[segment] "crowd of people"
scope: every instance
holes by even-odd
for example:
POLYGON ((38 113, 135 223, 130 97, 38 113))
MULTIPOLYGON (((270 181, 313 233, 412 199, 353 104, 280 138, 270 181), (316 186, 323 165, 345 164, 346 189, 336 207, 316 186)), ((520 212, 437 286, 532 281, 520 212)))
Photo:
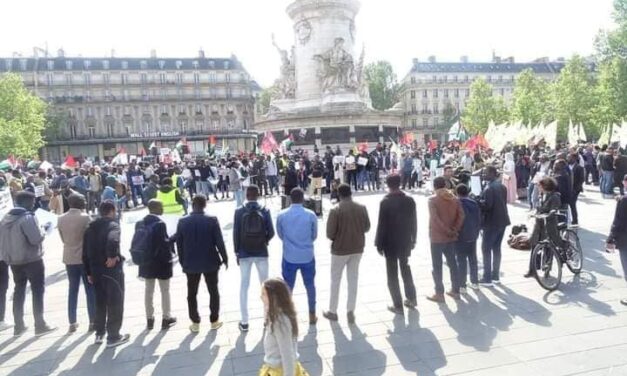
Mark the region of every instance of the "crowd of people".
MULTIPOLYGON (((160 163, 133 162, 127 166, 95 165, 87 160, 78 168, 61 168, 45 171, 15 169, 0 177, 0 190, 9 190, 15 207, 0 221, 0 331, 12 327, 4 321, 10 268, 15 285, 13 302, 14 336, 26 333, 23 310, 27 283, 31 287, 36 336, 57 330, 44 319, 45 271, 42 246, 50 223, 38 223, 34 210, 46 210, 56 214, 68 280, 67 313, 70 333, 78 331, 77 301, 81 283, 86 294, 90 333, 95 332, 95 343, 114 347, 129 341, 130 335, 121 332, 124 313, 124 256, 120 246, 120 214, 128 209, 146 206, 149 214, 136 223, 130 253, 145 284, 146 329, 155 329, 154 292, 158 283, 161 297, 161 329, 166 330, 178 322, 171 312, 170 285, 176 255, 187 280, 187 299, 191 333, 200 332, 201 317, 196 296, 203 277, 209 293, 209 324, 211 331, 221 328, 219 273, 233 257, 240 270, 240 331, 249 331, 248 293, 252 268, 257 269, 265 309, 264 372, 281 372, 285 375, 306 375, 298 360, 296 341, 299 331, 296 311, 291 296, 299 271, 307 293, 309 324, 317 325, 315 242, 318 236, 318 217, 304 205, 307 198, 327 194, 339 203, 330 210, 326 225, 326 237, 331 240, 330 302, 321 315, 328 320, 337 321, 341 280, 346 271, 347 287, 346 320, 354 324, 360 261, 366 246, 365 235, 372 228, 367 208, 352 199, 355 191, 388 189, 379 207, 374 247, 385 259, 391 312, 401 315, 408 309, 417 309, 418 302, 409 259, 417 241, 418 218, 412 190, 429 192, 429 226, 434 292, 427 299, 440 304, 448 297, 457 300, 468 290, 501 284, 501 246, 510 222, 508 204, 525 198, 530 208, 540 214, 558 210, 566 213, 572 226, 578 226, 577 201, 584 184, 598 184, 604 196, 612 195, 617 184, 622 196, 627 185, 627 159, 617 148, 588 146, 552 150, 516 147, 497 154, 489 150, 462 151, 455 147, 425 150, 415 145, 400 149, 378 144, 374 151, 351 150, 344 156, 339 147, 311 156, 303 150, 287 154, 226 156, 221 159, 191 161, 170 166, 160 163), (232 255, 229 254, 218 218, 204 213, 211 196, 215 201, 234 199, 232 255), (281 279, 269 279, 268 246, 276 234, 282 243, 281 279), (274 222, 269 210, 258 203, 262 197, 282 194, 290 197, 274 222), (163 215, 181 216, 175 231, 169 234, 163 215), (450 274, 450 289, 444 287, 443 268, 445 258, 450 274), (481 189, 473 194, 470 182, 473 176, 480 177, 481 189), (480 236, 483 275, 479 276, 477 243, 480 236), (404 285, 401 293, 399 273, 404 285)), ((606 247, 620 249, 622 265, 627 270, 627 198, 621 197, 606 247)), ((530 237, 532 244, 551 231, 540 231, 537 225, 530 237)))

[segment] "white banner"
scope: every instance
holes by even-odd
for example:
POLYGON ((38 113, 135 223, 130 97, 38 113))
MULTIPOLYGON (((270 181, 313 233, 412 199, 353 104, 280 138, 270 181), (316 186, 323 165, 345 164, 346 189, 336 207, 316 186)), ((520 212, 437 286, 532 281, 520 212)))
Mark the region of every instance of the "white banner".
POLYGON ((11 197, 9 189, 8 188, 0 192, 0 219, 4 218, 5 215, 13 208, 13 204, 12 197, 11 197))

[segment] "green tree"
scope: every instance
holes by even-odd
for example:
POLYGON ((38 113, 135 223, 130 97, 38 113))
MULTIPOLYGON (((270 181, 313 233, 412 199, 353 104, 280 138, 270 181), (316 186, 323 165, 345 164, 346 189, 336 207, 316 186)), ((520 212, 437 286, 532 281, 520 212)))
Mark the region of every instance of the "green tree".
POLYGON ((270 108, 270 104, 272 100, 278 92, 278 88, 274 85, 267 88, 262 91, 260 95, 258 101, 259 101, 259 105, 260 115, 264 115, 268 113, 270 108))
POLYGON ((615 57, 600 64, 598 78, 598 83, 594 90, 595 96, 597 99, 592 114, 594 129, 592 134, 594 138, 598 138, 604 127, 613 124, 620 124, 621 120, 627 116, 627 65, 622 62, 619 58, 615 57))
POLYGON ((383 111, 393 107, 399 100, 402 87, 398 82, 392 66, 388 61, 379 61, 365 66, 364 71, 365 78, 368 83, 373 107, 378 110, 383 111))
POLYGON ((627 118, 627 0, 614 0, 614 9, 613 16, 617 29, 603 31, 597 36, 596 45, 600 62, 599 68, 598 83, 595 89, 595 93, 598 99, 597 105, 593 112, 594 121, 599 131, 609 124, 617 123, 622 119, 627 118))
POLYGON ((20 77, 14 74, 8 74, 0 77, 0 157, 5 157, 12 154, 16 157, 25 158, 31 158, 37 156, 39 149, 44 146, 43 133, 45 126, 46 103, 28 91, 23 84, 20 77))
POLYGON ((45 116, 45 128, 43 136, 45 141, 49 141, 59 139, 63 134, 63 129, 68 126, 69 117, 66 111, 56 110, 53 106, 48 106, 45 116))
POLYGON ((532 69, 525 69, 517 77, 512 99, 511 112, 511 118, 512 122, 520 121, 525 125, 537 126, 541 121, 546 120, 549 109, 549 86, 544 80, 536 76, 532 69))
POLYGON ((452 105, 450 101, 446 101, 444 105, 444 107, 442 111, 443 119, 443 126, 447 128, 451 127, 456 120, 458 116, 456 108, 452 105))
POLYGON ((587 133, 595 134, 595 130, 592 123, 592 111, 595 105, 594 88, 591 74, 585 61, 579 56, 575 55, 568 62, 561 72, 558 78, 553 86, 552 97, 554 116, 558 123, 558 138, 565 139, 567 132, 567 128, 570 121, 574 124, 583 124, 587 133))
POLYGON ((483 133, 487 130, 490 122, 501 123, 506 121, 509 117, 509 112, 507 106, 502 98, 495 98, 493 95, 493 89, 491 85, 486 82, 482 77, 474 81, 470 87, 470 97, 462 115, 462 122, 465 128, 472 134, 483 133))

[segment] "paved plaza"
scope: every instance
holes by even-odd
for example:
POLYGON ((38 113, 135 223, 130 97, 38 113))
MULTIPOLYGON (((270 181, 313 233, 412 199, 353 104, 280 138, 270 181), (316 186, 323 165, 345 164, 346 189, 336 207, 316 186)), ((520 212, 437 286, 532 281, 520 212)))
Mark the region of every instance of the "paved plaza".
MULTIPOLYGON (((316 245, 318 307, 319 323, 314 327, 308 327, 305 290, 299 279, 294 294, 301 322, 299 344, 301 360, 311 375, 574 375, 627 375, 627 307, 620 305, 619 299, 627 296, 627 285, 623 279, 618 254, 605 254, 603 243, 616 207, 614 201, 602 199, 598 193, 587 190, 580 200, 580 234, 585 255, 584 272, 576 278, 565 268, 561 290, 548 295, 533 279, 522 278, 528 264, 528 252, 504 249, 501 286, 472 291, 458 302, 448 299, 445 305, 433 304, 424 298, 433 292, 428 234, 427 196, 416 192, 419 223, 419 241, 410 261, 419 295, 417 311, 408 311, 405 316, 395 316, 385 309, 390 301, 386 283, 384 260, 373 247, 378 207, 382 194, 360 194, 355 199, 367 205, 373 227, 367 236, 367 246, 361 266, 356 325, 348 325, 345 316, 345 293, 340 299, 339 323, 331 323, 321 317, 321 311, 329 307, 330 242, 325 238, 325 223, 330 204, 325 200, 325 219, 320 221, 319 238, 316 245)), ((230 257, 230 268, 220 273, 221 318, 226 324, 218 331, 208 331, 208 295, 202 288, 198 298, 203 321, 199 335, 188 331, 185 278, 177 264, 172 282, 173 310, 180 322, 168 331, 145 331, 143 282, 137 278, 137 267, 126 266, 126 301, 123 331, 132 334, 130 344, 114 349, 93 345, 93 335, 87 335, 87 317, 83 294, 80 298, 79 332, 67 336, 67 280, 61 260, 62 249, 58 233, 46 240, 46 320, 59 328, 58 332, 36 339, 31 330, 19 339, 13 339, 11 330, 0 333, 0 375, 191 375, 256 375, 263 358, 262 334, 263 330, 262 310, 258 286, 251 287, 249 295, 251 315, 250 332, 241 335, 237 327, 239 319, 239 271, 232 251, 232 218, 234 202, 210 203, 207 212, 219 216, 230 257)), ((270 275, 280 276, 281 242, 276 238, 271 242, 270 275)), ((127 253, 132 230, 131 222, 143 216, 144 211, 127 213, 123 230, 123 252, 127 253)), ((526 221, 527 207, 521 204, 509 207, 512 223, 526 221)), ((275 218, 280 205, 278 197, 265 201, 275 218)), ((27 298, 27 321, 31 321, 30 302, 27 298)), ((156 293, 156 316, 159 320, 159 299, 156 293)))

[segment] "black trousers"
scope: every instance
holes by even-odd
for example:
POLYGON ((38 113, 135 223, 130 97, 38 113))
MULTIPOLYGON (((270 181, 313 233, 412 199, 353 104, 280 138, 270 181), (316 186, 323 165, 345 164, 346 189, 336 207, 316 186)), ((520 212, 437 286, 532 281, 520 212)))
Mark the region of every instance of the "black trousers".
POLYGON ((219 317, 220 303, 220 297, 218 287, 218 271, 205 273, 186 273, 187 279, 187 293, 189 318, 194 323, 200 323, 201 319, 198 312, 197 295, 201 276, 204 276, 205 281, 210 297, 210 322, 212 323, 218 321, 219 317))
POLYGON ((46 326, 44 319, 44 301, 45 279, 45 270, 43 260, 39 260, 28 264, 18 265, 12 265, 11 269, 15 286, 13 301, 13 314, 16 328, 24 328, 24 306, 26 291, 26 285, 30 282, 32 297, 33 313, 35 324, 35 329, 40 329, 46 326))
POLYGON ((0 261, 0 322, 5 320, 6 304, 6 295, 8 288, 9 278, 8 265, 4 261, 0 261))
POLYGON ((101 336, 105 334, 106 328, 107 338, 109 342, 117 340, 120 336, 120 331, 123 319, 125 288, 124 274, 121 261, 113 268, 105 269, 92 274, 94 285, 96 304, 96 314, 94 322, 95 326, 96 334, 101 336))
POLYGON ((408 263, 408 257, 402 257, 386 256, 387 283, 394 306, 399 308, 403 305, 399 282, 398 272, 400 267, 401 276, 403 280, 405 296, 409 300, 416 303, 416 291, 410 267, 408 263))
POLYGON ((359 190, 358 189, 357 182, 357 170, 347 170, 346 172, 347 178, 347 182, 345 182, 349 185, 353 185, 355 191, 359 190))

